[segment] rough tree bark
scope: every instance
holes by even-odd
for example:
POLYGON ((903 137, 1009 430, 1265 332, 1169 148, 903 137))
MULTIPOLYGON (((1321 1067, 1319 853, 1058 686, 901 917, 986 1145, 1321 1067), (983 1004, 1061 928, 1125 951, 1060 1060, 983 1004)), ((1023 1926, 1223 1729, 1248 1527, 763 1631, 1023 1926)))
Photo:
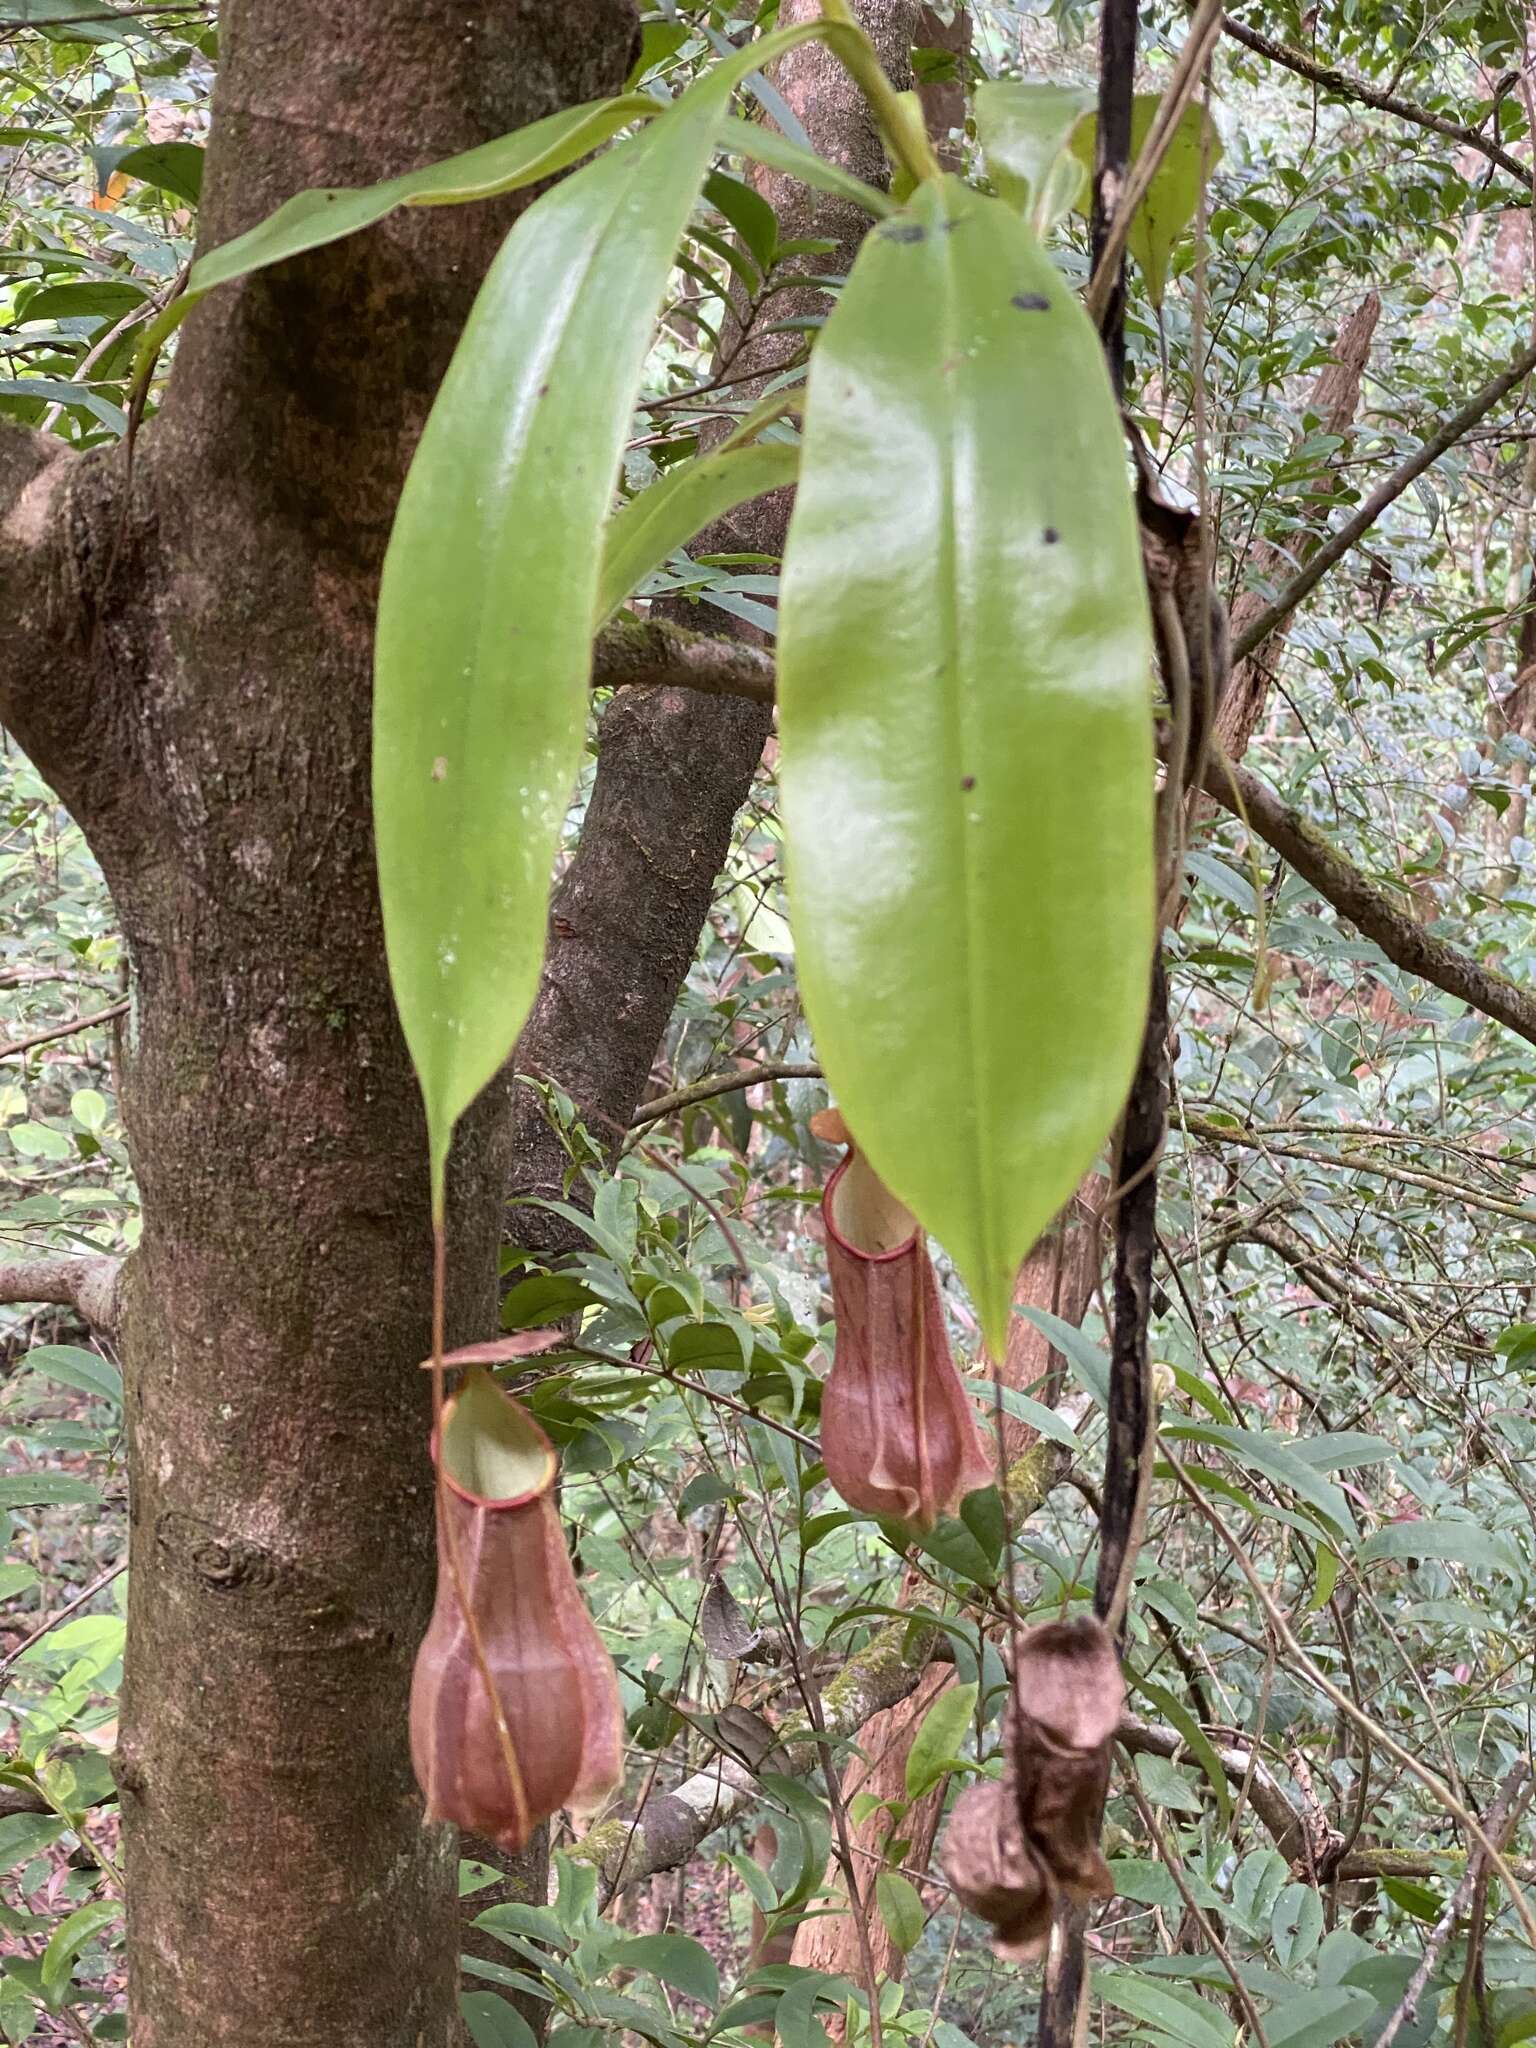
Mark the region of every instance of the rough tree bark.
MULTIPOLYGON (((134 2037, 141 2047, 432 2048, 458 2040, 452 1839, 422 1829, 404 1741, 406 1681, 431 1591, 430 1485, 424 1456, 427 1239, 422 1122, 388 992, 374 888, 367 780, 372 627, 379 566, 405 464, 478 283, 516 208, 505 203, 404 217, 211 297, 188 318, 166 404, 128 471, 122 449, 81 458, 16 429, 0 434, 0 584, 11 626, 0 662, 0 709, 84 828, 111 886, 130 955, 132 1006, 121 1039, 121 1098, 144 1203, 143 1244, 123 1282, 134 1561, 119 1764, 129 1875, 134 2037)), ((227 241, 304 185, 364 183, 459 150, 622 83, 636 32, 631 0, 507 0, 473 11, 432 0, 231 0, 200 221, 202 247, 227 241)), ((505 1089, 475 1119, 456 1157, 450 1335, 483 1334, 491 1322, 509 1127, 505 1089)))

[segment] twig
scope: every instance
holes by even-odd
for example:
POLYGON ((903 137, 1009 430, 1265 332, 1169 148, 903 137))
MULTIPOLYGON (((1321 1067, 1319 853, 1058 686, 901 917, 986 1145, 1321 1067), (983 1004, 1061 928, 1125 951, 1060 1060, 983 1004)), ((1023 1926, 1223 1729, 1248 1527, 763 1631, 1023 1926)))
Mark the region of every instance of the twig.
POLYGON ((633 1371, 664 1380, 669 1384, 707 1399, 796 1442, 816 1460, 822 1455, 819 1443, 794 1427, 739 1400, 689 1377, 676 1373, 662 1363, 624 1357, 590 1345, 562 1340, 551 1359, 543 1362, 547 1366, 557 1361, 559 1355, 568 1354, 617 1369, 633 1371))
POLYGON ((1476 130, 1441 117, 1392 92, 1382 90, 1339 69, 1322 64, 1228 16, 1222 22, 1225 33, 1254 52, 1337 95, 1390 114, 1481 153, 1517 179, 1523 187, 1530 187, 1530 172, 1514 156, 1476 130))
POLYGON ((1521 351, 1507 368, 1484 385, 1443 427, 1408 458, 1368 497, 1356 513, 1320 547, 1274 601, 1254 619, 1232 648, 1232 666, 1250 656, 1313 590, 1325 575, 1349 552, 1395 500, 1536 367, 1535 342, 1521 351))
POLYGON ((99 1012, 74 1018, 61 1025, 57 1025, 20 1039, 0 1045, 0 1059, 18 1056, 39 1045, 56 1041, 108 1022, 126 1013, 131 1005, 126 998, 99 1012))
POLYGON ((1268 2039, 1256 2006, 1213 1920, 1197 1901, 1184 1873, 1181 1858, 1174 1852, 1164 1834, 1134 1772, 1124 1773, 1127 1789, 1163 1866, 1171 1877, 1187 1910, 1194 1919, 1208 1945, 1226 1970, 1231 1988, 1258 2048, 1269 2048, 1268 2039))
POLYGON ((127 1568, 126 1556, 101 1573, 60 1608, 47 1617, 0 1659, 0 1677, 4 1676, 26 1651, 40 1641, 64 1620, 88 1603, 127 1568))
POLYGON ((762 1083, 787 1079, 819 1079, 823 1071, 816 1063, 795 1063, 772 1063, 711 1076, 640 1104, 630 1120, 629 1128, 634 1129, 665 1118, 704 1101, 762 1083))
POLYGON ((1168 1443, 1161 1444, 1164 1459, 1195 1508, 1222 1541, 1258 1601, 1271 1631, 1293 1661, 1293 1669, 1325 1695, 1349 1720, 1373 1738, 1377 1745, 1423 1784, 1447 1814, 1457 1821, 1480 1847, 1503 1882, 1529 1942, 1536 1948, 1536 1918, 1511 1867, 1482 1825, 1441 1779, 1367 1714, 1324 1674, 1304 1649, 1243 1548, 1198 1487, 1168 1443))
POLYGON ((1296 810, 1248 769, 1214 758, 1206 763, 1203 790, 1273 848, 1338 911, 1378 946, 1395 965, 1433 984, 1508 1028, 1529 1043, 1536 1044, 1536 996, 1487 965, 1425 930, 1410 912, 1396 908, 1387 892, 1373 883, 1296 810))
MULTIPOLYGON (((1485 1869, 1485 1856, 1480 1849, 1470 1854, 1466 1871, 1428 1937, 1421 1960, 1405 1988, 1401 2001, 1376 2037, 1372 2048, 1391 2048, 1403 2026, 1416 2018, 1418 2006, 1441 1953, 1485 1869)), ((1514 1764, 1484 1822, 1489 1838, 1501 1846, 1512 1831, 1532 1789, 1530 1769, 1523 1760, 1514 1764)))
MULTIPOLYGON (((1124 346, 1123 253, 1132 222, 1177 133, 1182 116, 1193 99, 1222 28, 1221 0, 1201 0, 1172 74, 1135 163, 1120 185, 1104 242, 1093 244, 1093 270, 1085 296, 1086 309, 1101 327, 1118 394, 1123 395, 1124 346)), ((1128 156, 1130 101, 1125 106, 1125 143, 1128 156)), ((1101 81, 1100 132, 1104 132, 1105 100, 1101 81)), ((1130 58, 1134 69, 1134 18, 1131 25, 1130 58)), ((1108 65, 1107 41, 1101 45, 1101 65, 1108 65)), ((1105 35, 1107 39, 1110 9, 1105 11, 1105 35)))
POLYGON ((1157 1163, 1165 1138, 1167 1089, 1167 984, 1160 953, 1154 964, 1142 1048, 1123 1123, 1117 1178, 1121 1190, 1114 1208, 1113 1311, 1106 1466, 1100 1525, 1100 1552, 1095 1589, 1095 1611, 1113 1635, 1122 1633, 1144 1525, 1154 1431, 1148 1341, 1156 1245, 1157 1163))

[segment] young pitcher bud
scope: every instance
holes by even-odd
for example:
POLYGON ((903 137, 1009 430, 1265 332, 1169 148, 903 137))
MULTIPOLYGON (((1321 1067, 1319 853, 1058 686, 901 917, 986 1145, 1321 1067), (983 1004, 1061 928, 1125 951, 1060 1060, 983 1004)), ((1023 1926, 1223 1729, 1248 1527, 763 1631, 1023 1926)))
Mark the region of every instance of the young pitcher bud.
POLYGON ((430 1818, 448 1820, 515 1851, 539 1823, 560 1809, 589 1810, 621 1779, 623 1723, 614 1670, 577 1587, 553 1493, 558 1458, 539 1426, 476 1365, 445 1412, 440 1444, 437 1602, 415 1664, 410 1707, 411 1754, 430 1818))
POLYGON ((952 1513, 966 1494, 990 1484, 992 1475, 971 1407, 950 1353, 935 1275, 917 1220, 887 1190, 852 1148, 830 1178, 823 1199, 827 1260, 836 1326, 835 1362, 821 1404, 821 1448, 830 1483, 849 1505, 927 1531, 941 1514, 952 1513))

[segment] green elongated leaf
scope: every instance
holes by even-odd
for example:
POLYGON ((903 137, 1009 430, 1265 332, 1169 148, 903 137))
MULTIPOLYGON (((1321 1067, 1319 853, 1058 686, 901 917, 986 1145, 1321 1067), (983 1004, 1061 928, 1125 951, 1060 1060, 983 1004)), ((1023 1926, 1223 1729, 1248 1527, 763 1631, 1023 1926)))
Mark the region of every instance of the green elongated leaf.
POLYGON ((142 303, 147 295, 143 288, 125 281, 103 280, 81 280, 43 286, 28 297, 19 317, 25 322, 46 319, 58 320, 98 317, 119 317, 142 303))
POLYGON ((642 580, 708 524, 746 501, 795 481, 799 458, 799 446, 785 442, 756 442, 712 452, 673 469, 614 513, 605 530, 596 622, 599 628, 608 621, 642 580))
POLYGON ((1387 1525, 1373 1533, 1359 1549, 1358 1558, 1363 1565, 1387 1559, 1424 1558, 1461 1564, 1473 1568, 1505 1573, 1520 1580, 1526 1573, 1513 1544, 1472 1522, 1428 1519, 1387 1525))
POLYGON ((1000 1400, 1006 1414, 1031 1426, 1043 1437, 1075 1451, 1081 1448, 1081 1437, 1057 1412, 1031 1397, 1017 1393, 1012 1388, 998 1387, 976 1395, 977 1404, 986 1418, 1000 1400))
POLYGON ((655 117, 659 102, 644 94, 628 94, 564 110, 504 137, 407 174, 364 188, 310 188, 295 195, 265 220, 195 261, 184 289, 145 330, 139 358, 146 361, 198 300, 213 288, 367 228, 400 206, 430 206, 475 201, 523 188, 574 164, 630 123, 655 117))
POLYGON ((1102 1348, 1080 1328, 1047 1311, 1024 1306, 1016 1312, 1037 1327, 1072 1365, 1075 1375, 1101 1409, 1108 1407, 1109 1360, 1102 1348))
POLYGON ((1000 195, 1026 217, 1037 234, 1043 235, 1077 203, 1089 172, 1069 147, 1074 130, 1093 110, 1095 102, 1092 91, 1041 81, 989 80, 977 86, 973 101, 978 137, 984 150, 988 172, 1000 195))
POLYGON ((200 201, 205 152, 201 145, 181 140, 158 143, 96 148, 91 151, 99 190, 105 192, 113 171, 157 187, 194 206, 200 201))
POLYGON ((86 1945, 121 1917, 121 1907, 113 1900, 96 1900, 80 1906, 57 1924, 50 1937, 43 1957, 42 1978, 45 1993, 51 2004, 56 2002, 69 1980, 75 1959, 86 1945))
POLYGON ((461 1995, 460 2009, 475 2048, 536 2048, 536 2038, 527 2020, 506 2000, 493 1992, 476 1992, 461 1995))
POLYGON ((1163 2029, 1172 2039, 1188 2044, 1186 2048, 1232 2048, 1233 2029, 1220 2012, 1196 1993, 1161 1984, 1123 1969, 1095 1971, 1092 1982, 1094 1991, 1106 2003, 1133 2018, 1163 2029))
POLYGON ((787 174, 816 189, 851 202, 878 219, 895 213, 894 202, 883 192, 817 155, 811 150, 774 129, 733 116, 725 122, 723 133, 726 146, 734 153, 787 174))
POLYGON ((1392 1460, 1399 1455, 1398 1449, 1384 1438, 1351 1431, 1340 1431, 1313 1438, 1291 1440, 1289 1447, 1292 1454, 1316 1470, 1324 1472, 1355 1468, 1392 1460))
POLYGON ((583 740, 601 530, 667 278, 735 85, 747 69, 822 31, 814 23, 756 43, 703 78, 646 130, 553 188, 524 213, 490 269, 440 391, 403 490, 382 578, 376 644, 373 781, 379 877, 392 985, 426 1106, 436 1190, 454 1122, 509 1055, 538 984, 552 863, 583 740))
POLYGON ((56 1381, 121 1406, 123 1395, 121 1372, 115 1365, 80 1346, 44 1345, 35 1347, 21 1360, 24 1366, 56 1381))
POLYGON ((0 1512, 50 1505, 96 1504, 101 1500, 101 1489, 92 1482, 56 1471, 0 1476, 0 1512))
POLYGON ((1225 1773, 1209 1739, 1188 1709, 1176 1695, 1152 1681, 1132 1674, 1132 1683, 1137 1691, 1151 1702, 1177 1729, 1189 1751, 1204 1771, 1216 1800, 1222 1827, 1228 1826, 1232 1812, 1232 1800, 1225 1773))
POLYGON ((905 1786, 908 1798, 918 1798, 941 1780, 957 1757, 975 1711, 978 1688, 975 1682, 946 1689, 928 1710, 909 1751, 905 1767, 905 1786))
POLYGON ((916 1888, 898 1872, 886 1870, 879 1873, 875 1881, 876 1904, 895 1947, 904 1954, 916 1946, 926 1924, 927 1914, 916 1888))
POLYGON ((1141 1040, 1153 930, 1148 621, 1117 412, 1096 334, 1029 229, 1005 206, 947 178, 923 186, 906 214, 870 234, 811 362, 798 497, 783 576, 779 654, 781 765, 790 899, 805 1006, 829 1082, 876 1173, 947 1247, 976 1301, 989 1348, 1002 1355, 1017 1264, 1092 1163, 1122 1106, 1141 1040))
POLYGON ((1221 1425, 1172 1423, 1163 1428, 1163 1437, 1177 1441, 1191 1441, 1219 1446, 1246 1468, 1259 1471, 1306 1502, 1336 1528, 1345 1532, 1353 1543, 1354 1525, 1343 1493, 1282 1442, 1261 1433, 1221 1425))
POLYGON ((1348 1987, 1332 1986, 1300 1991, 1265 2017, 1265 2030, 1272 2048, 1327 2048, 1355 2033, 1377 2006, 1369 1993, 1348 1987))
POLYGON ((729 222, 751 254, 764 278, 772 266, 778 240, 778 222, 772 206, 752 186, 723 172, 714 172, 706 180, 704 191, 706 199, 729 222))
MULTIPOLYGON (((1223 146, 1207 109, 1193 104, 1185 108, 1168 149, 1129 227, 1127 245, 1144 278, 1152 304, 1160 308, 1166 290, 1168 267, 1174 249, 1196 215, 1202 176, 1219 162, 1223 146)), ((1137 94, 1132 112, 1132 161, 1139 155, 1161 102, 1158 94, 1137 94)), ((1076 128, 1069 145, 1091 175, 1096 143, 1096 115, 1076 128)))
MULTIPOLYGON (((56 403, 70 410, 87 412, 120 436, 126 432, 128 418, 121 408, 85 385, 62 379, 37 377, 21 379, 0 378, 0 397, 12 397, 34 401, 40 404, 56 403)), ((10 1134, 14 1143, 18 1131, 26 1126, 13 1127, 10 1134)))
POLYGON ((634 1937, 614 1943, 607 1952, 609 1966, 647 1971, 712 2012, 719 2006, 720 1990, 718 1966, 707 1950, 697 1941, 683 1933, 666 1933, 634 1937))

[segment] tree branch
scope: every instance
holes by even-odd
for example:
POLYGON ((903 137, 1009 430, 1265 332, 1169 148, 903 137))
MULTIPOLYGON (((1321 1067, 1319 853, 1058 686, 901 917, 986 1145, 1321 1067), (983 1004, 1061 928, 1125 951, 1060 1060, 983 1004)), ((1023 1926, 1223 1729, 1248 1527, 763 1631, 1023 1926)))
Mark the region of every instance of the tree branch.
POLYGON ((1254 52, 1337 95, 1384 112, 1477 151, 1516 178, 1528 196, 1531 180, 1530 169, 1499 145, 1476 130, 1449 120, 1392 93, 1384 91, 1339 69, 1322 64, 1228 16, 1224 20, 1225 33, 1254 52))
POLYGON ((49 1304, 70 1307, 94 1329, 108 1336, 115 1334, 119 1318, 119 1285, 123 1261, 116 1257, 104 1255, 0 1262, 0 1304, 49 1304))
POLYGON ((78 1016, 19 1039, 0 1045, 0 1060, 18 1056, 40 1045, 60 1040, 106 1023, 126 1013, 131 1005, 125 998, 96 1013, 78 1016))
POLYGON ((704 694, 738 697, 769 706, 774 702, 774 665, 771 656, 760 649, 733 639, 708 637, 661 619, 639 622, 620 621, 603 629, 594 646, 593 684, 600 687, 685 687, 704 694))
MULTIPOLYGON (((1396 964, 1536 1044, 1536 998, 1505 976, 1424 929, 1315 828, 1248 769, 1214 760, 1207 761, 1203 782, 1205 793, 1252 829, 1396 964)), ((623 673, 624 683, 676 684, 711 694, 745 694, 759 702, 772 688, 773 665, 768 655, 731 641, 715 640, 666 625, 644 626, 638 635, 624 629, 625 655, 608 666, 606 633, 599 642, 599 676, 623 673)), ((639 1106, 634 1121, 650 1121, 712 1096, 773 1078, 814 1078, 819 1069, 800 1066, 753 1069, 712 1077, 639 1106)))
POLYGON ((822 1076, 821 1066, 811 1063, 792 1062, 760 1065, 705 1077, 693 1083, 640 1104, 631 1120, 631 1129, 662 1119, 701 1102, 761 1083, 787 1079, 816 1079, 822 1076))
POLYGON ((1400 909, 1312 825, 1249 770, 1214 759, 1207 763, 1202 786, 1212 798, 1247 824, 1397 966, 1464 1001, 1479 1012, 1503 1024, 1529 1043, 1536 1044, 1536 998, 1501 973, 1425 930, 1411 913, 1400 909))
POLYGON ((1522 350, 1506 369, 1489 381, 1435 434, 1378 486, 1349 520, 1321 545, 1279 596, 1254 618, 1232 647, 1233 666, 1253 653, 1301 603, 1328 573, 1357 543, 1396 499, 1492 409, 1502 398, 1536 368, 1536 342, 1522 350))
MULTIPOLYGON (((712 1832, 738 1817, 761 1796, 755 1768, 739 1757, 722 1754, 713 1765, 687 1778, 671 1792, 654 1795, 633 1819, 617 1818, 597 1823, 568 1853, 575 1859, 596 1865, 606 1886, 626 1885, 688 1861, 712 1832)), ((920 1683, 938 1642, 938 1631, 896 1621, 880 1631, 855 1655, 823 1693, 824 1741, 848 1740, 876 1713, 907 1697, 920 1683)), ((789 1776, 806 1776, 818 1763, 819 1742, 808 1716, 799 1713, 780 1724, 773 1749, 757 1761, 789 1776)))
POLYGON ((0 614, 8 622, 0 649, 0 723, 15 731, 27 747, 28 715, 41 695, 57 691, 61 640, 58 601, 65 559, 64 493, 80 462, 59 438, 13 423, 0 421, 0 614))

